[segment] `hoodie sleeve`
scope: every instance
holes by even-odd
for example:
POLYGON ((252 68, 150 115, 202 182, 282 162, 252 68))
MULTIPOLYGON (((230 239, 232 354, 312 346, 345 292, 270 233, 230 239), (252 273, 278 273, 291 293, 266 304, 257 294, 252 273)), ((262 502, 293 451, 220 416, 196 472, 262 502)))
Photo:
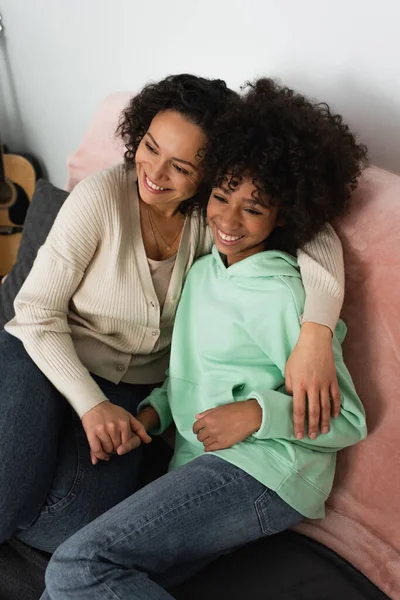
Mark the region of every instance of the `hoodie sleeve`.
MULTIPOLYGON (((247 399, 256 399, 262 410, 262 422, 258 431, 252 435, 253 439, 286 439, 302 445, 312 447, 314 450, 332 452, 356 443, 367 436, 364 408, 357 395, 350 375, 343 361, 341 347, 338 338, 334 334, 333 341, 333 346, 341 397, 341 412, 338 418, 331 420, 331 428, 328 434, 320 435, 314 440, 307 438, 299 440, 294 436, 293 421, 293 397, 285 393, 283 384, 278 390, 260 389, 254 389, 248 394, 247 399)), ((253 326, 254 340, 263 350, 270 360, 279 370, 284 381, 284 370, 287 359, 296 342, 300 327, 299 307, 296 302, 296 294, 293 294, 293 286, 288 286, 272 304, 274 313, 269 320, 270 325, 267 337, 259 325, 260 321, 256 321, 253 326)), ((345 328, 342 322, 338 329, 345 328)))
POLYGON ((167 369, 166 374, 166 378, 162 386, 154 389, 149 396, 140 403, 137 410, 138 413, 147 406, 152 406, 159 416, 160 422, 159 427, 151 430, 151 433, 155 435, 161 435, 173 422, 173 420, 168 398, 169 377, 168 376, 169 372, 167 369))

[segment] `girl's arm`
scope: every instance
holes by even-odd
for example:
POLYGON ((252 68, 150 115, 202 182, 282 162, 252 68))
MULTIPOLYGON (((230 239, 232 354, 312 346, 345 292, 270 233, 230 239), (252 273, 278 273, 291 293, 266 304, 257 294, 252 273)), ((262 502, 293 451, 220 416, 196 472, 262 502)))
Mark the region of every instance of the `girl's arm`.
MULTIPOLYGON (((299 442, 322 452, 333 452, 354 444, 366 437, 367 431, 364 408, 356 392, 350 375, 342 359, 337 357, 337 367, 342 395, 340 416, 332 422, 329 433, 318 438, 308 436, 301 440, 295 434, 293 430, 292 414, 293 410, 293 399, 282 391, 262 390, 253 391, 249 395, 250 403, 254 398, 261 408, 262 412, 261 422, 258 430, 253 434, 254 438, 263 439, 276 438, 299 442)), ((340 348, 339 341, 335 338, 334 343, 337 348, 337 353, 339 356, 340 348)))
POLYGON ((303 323, 298 341, 289 358, 285 370, 286 390, 293 395, 293 406, 295 434, 303 438, 305 417, 308 416, 308 436, 318 435, 318 431, 329 431, 331 413, 336 417, 340 411, 340 395, 332 349, 332 333, 338 320, 344 297, 344 270, 342 246, 338 237, 331 226, 327 225, 325 229, 298 252, 298 261, 306 294, 306 300, 302 319, 303 323))

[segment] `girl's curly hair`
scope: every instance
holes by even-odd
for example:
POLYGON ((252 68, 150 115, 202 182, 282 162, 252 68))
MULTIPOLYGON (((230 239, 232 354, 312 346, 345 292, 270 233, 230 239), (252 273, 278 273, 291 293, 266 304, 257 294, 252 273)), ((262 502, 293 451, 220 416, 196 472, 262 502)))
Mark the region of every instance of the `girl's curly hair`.
POLYGON ((283 87, 270 79, 263 78, 244 86, 244 94, 217 123, 211 140, 206 151, 205 164, 207 183, 212 187, 226 186, 226 175, 230 174, 228 185, 233 185, 245 175, 250 175, 259 194, 266 193, 270 198, 271 203, 278 207, 286 225, 276 229, 267 241, 267 246, 286 250, 292 252, 303 245, 324 228, 325 224, 342 214, 348 204, 362 170, 366 163, 367 149, 358 143, 341 116, 332 114, 327 104, 315 104, 287 87, 283 87))
MULTIPOLYGON (((116 133, 121 137, 125 144, 126 150, 124 154, 125 162, 128 167, 134 164, 135 155, 140 142, 147 131, 154 117, 159 113, 166 110, 173 110, 185 117, 188 121, 201 127, 208 139, 212 135, 215 121, 224 113, 230 103, 238 97, 237 93, 229 89, 224 81, 219 79, 208 79, 189 74, 170 75, 159 82, 146 85, 141 92, 132 98, 129 104, 122 114, 116 133)), ((181 204, 181 213, 190 214, 196 207, 203 207, 208 197, 209 189, 202 183, 195 197, 181 204)))

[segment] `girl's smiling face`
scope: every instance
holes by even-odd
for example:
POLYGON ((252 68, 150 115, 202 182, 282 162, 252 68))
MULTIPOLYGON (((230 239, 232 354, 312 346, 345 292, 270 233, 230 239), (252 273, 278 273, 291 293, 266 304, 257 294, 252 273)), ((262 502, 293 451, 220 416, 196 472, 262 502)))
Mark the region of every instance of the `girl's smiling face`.
POLYGON ((264 243, 276 226, 282 225, 278 217, 279 207, 271 206, 267 195, 259 193, 250 176, 245 176, 234 186, 232 181, 229 187, 230 176, 226 176, 227 188, 213 188, 207 207, 207 220, 212 231, 217 250, 227 256, 227 262, 229 266, 264 250, 264 243))

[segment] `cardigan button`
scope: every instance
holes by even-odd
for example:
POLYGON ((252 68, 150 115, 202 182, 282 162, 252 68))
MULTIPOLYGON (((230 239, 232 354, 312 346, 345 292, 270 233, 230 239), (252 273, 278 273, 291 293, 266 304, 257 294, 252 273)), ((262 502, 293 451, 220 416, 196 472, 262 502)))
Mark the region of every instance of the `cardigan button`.
POLYGON ((155 337, 158 335, 157 331, 153 330, 151 333, 152 336, 155 337))

